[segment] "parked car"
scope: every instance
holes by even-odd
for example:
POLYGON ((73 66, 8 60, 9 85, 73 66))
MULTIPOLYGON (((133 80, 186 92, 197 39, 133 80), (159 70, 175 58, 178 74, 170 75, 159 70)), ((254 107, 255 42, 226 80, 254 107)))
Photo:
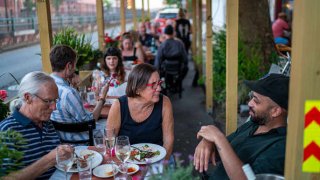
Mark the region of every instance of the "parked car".
POLYGON ((154 22, 159 23, 161 31, 162 30, 164 29, 166 25, 166 21, 169 19, 174 20, 176 20, 178 15, 179 9, 177 8, 169 8, 162 10, 158 12, 155 18, 154 22))

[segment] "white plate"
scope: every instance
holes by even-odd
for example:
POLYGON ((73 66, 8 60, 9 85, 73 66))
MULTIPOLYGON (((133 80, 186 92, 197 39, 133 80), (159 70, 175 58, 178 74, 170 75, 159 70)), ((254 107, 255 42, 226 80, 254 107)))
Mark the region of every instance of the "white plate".
MULTIPOLYGON (((160 152, 160 154, 155 156, 151 158, 149 158, 149 163, 154 163, 163 159, 166 155, 166 149, 161 146, 155 144, 147 143, 141 143, 139 144, 134 144, 130 146, 132 146, 140 149, 141 151, 143 146, 148 145, 151 149, 151 151, 155 151, 159 150, 160 152)), ((128 162, 130 163, 139 164, 147 164, 147 162, 146 161, 142 161, 132 160, 129 158, 128 162)))
MULTIPOLYGON (((89 147, 87 146, 76 146, 75 148, 75 152, 78 156, 82 156, 84 155, 93 153, 92 160, 92 168, 94 168, 101 164, 101 163, 103 160, 103 158, 101 154, 95 151, 87 149, 89 147)), ((68 172, 78 172, 77 168, 71 167, 73 168, 70 168, 68 172)), ((62 169, 56 165, 56 168, 63 171, 63 169, 62 169)))
POLYGON ((118 172, 118 167, 116 165, 108 164, 105 164, 101 165, 97 167, 94 169, 93 170, 93 175, 94 175, 101 178, 106 178, 114 176, 113 171, 113 170, 112 166, 116 166, 115 168, 117 169, 115 174, 119 173, 118 172))
POLYGON ((127 174, 131 175, 134 174, 139 171, 139 166, 135 164, 131 163, 128 163, 127 166, 128 169, 127 174), (131 172, 129 172, 129 168, 133 168, 135 170, 131 172))

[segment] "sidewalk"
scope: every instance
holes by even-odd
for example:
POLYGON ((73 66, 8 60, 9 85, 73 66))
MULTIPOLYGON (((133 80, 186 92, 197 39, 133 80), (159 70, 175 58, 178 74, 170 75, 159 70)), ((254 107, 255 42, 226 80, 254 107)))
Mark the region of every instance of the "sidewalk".
POLYGON ((205 108, 205 95, 201 87, 192 87, 192 82, 195 72, 193 62, 189 62, 189 71, 186 77, 183 82, 183 86, 184 90, 181 99, 179 99, 178 94, 172 95, 174 96, 169 96, 172 102, 173 107, 175 139, 173 152, 181 153, 181 157, 180 159, 184 160, 184 164, 188 164, 189 160, 188 156, 191 155, 193 156, 195 148, 198 143, 196 136, 198 131, 202 125, 206 125, 213 124, 213 118, 207 114, 205 108))

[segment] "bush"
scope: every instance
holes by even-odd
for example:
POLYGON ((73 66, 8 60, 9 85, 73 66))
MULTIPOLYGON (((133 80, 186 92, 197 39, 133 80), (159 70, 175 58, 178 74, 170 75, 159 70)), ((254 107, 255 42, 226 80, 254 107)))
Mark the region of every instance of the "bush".
MULTIPOLYGON (((262 58, 259 54, 257 50, 259 48, 247 47, 240 39, 239 37, 238 56, 239 63, 238 70, 238 80, 239 84, 238 93, 238 103, 244 103, 247 98, 248 90, 243 84, 243 80, 255 80, 263 76, 266 72, 260 69, 269 69, 269 64, 262 64, 262 58), (247 48, 248 48, 252 58, 250 59, 246 56, 247 48)), ((214 99, 216 103, 221 104, 225 102, 226 96, 226 36, 226 30, 222 30, 214 34, 213 62, 213 81, 214 95, 214 99)))
POLYGON ((78 60, 76 65, 77 69, 78 70, 82 68, 85 64, 87 64, 92 61, 97 61, 101 56, 102 58, 102 52, 98 49, 93 49, 93 48, 90 41, 86 38, 85 34, 78 34, 75 29, 71 28, 66 28, 55 34, 53 38, 53 45, 57 45, 61 44, 70 46, 71 47, 77 52, 77 56, 78 60))
POLYGON ((15 150, 23 147, 23 145, 27 143, 26 142, 23 138, 21 134, 17 132, 12 130, 7 130, 9 131, 0 131, 0 177, 1 177, 19 169, 22 164, 20 161, 23 157, 23 152, 22 152, 15 150), (10 159, 12 163, 13 164, 9 167, 5 167, 7 168, 2 167, 3 164, 6 159, 10 159), (6 144, 10 144, 11 147, 7 147, 9 146, 6 144), (15 149, 11 149, 13 148, 15 148, 15 149))

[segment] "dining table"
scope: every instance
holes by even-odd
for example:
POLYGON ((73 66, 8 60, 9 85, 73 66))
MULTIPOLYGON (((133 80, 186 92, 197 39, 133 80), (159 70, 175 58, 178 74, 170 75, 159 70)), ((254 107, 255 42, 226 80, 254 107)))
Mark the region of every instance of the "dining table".
MULTIPOLYGON (((151 170, 153 175, 154 174, 162 173, 158 171, 160 165, 161 166, 163 167, 162 161, 155 163, 149 165, 149 167, 145 167, 147 166, 143 164, 139 164, 139 170, 135 173, 127 176, 131 177, 132 180, 137 180, 146 179, 144 178, 150 176, 150 172, 151 170), (148 172, 148 168, 152 168, 149 170, 148 172)), ((109 163, 110 161, 110 159, 118 164, 120 162, 116 157, 114 153, 115 152, 110 153, 112 154, 111 157, 107 154, 103 156, 103 160, 101 164, 99 165, 107 164, 109 159, 109 163)), ((113 176, 108 178, 102 178, 98 177, 93 174, 92 175, 92 180, 103 180, 114 179, 114 177, 113 176)), ((79 174, 77 173, 72 173, 71 177, 70 175, 70 180, 78 180, 79 178, 79 174)), ((96 150, 95 146, 88 146, 88 149, 91 150, 96 150)), ((118 173, 120 173, 119 171, 118 173)))
MULTIPOLYGON (((136 180, 140 179, 140 177, 144 176, 143 172, 139 169, 135 174, 129 175, 127 176, 131 176, 131 179, 133 180, 138 179, 136 180)), ((95 176, 92 173, 92 180, 103 180, 114 179, 114 177, 113 176, 108 178, 102 178, 95 176)), ((73 173, 71 177, 70 176, 70 180, 78 180, 79 178, 79 174, 77 173, 73 173)), ((107 164, 108 160, 108 156, 107 154, 103 156, 103 160, 101 164, 99 165, 107 164)), ((116 158, 116 157, 113 153, 111 157, 109 156, 111 159, 113 161, 117 163, 121 162, 116 158)), ((97 149, 93 146, 89 146, 88 149, 91 150, 95 150, 97 149)), ((142 167, 145 165, 141 165, 138 167, 142 167)), ((118 173, 120 173, 119 171, 118 173)), ((110 159, 109 160, 110 162, 110 159)))

